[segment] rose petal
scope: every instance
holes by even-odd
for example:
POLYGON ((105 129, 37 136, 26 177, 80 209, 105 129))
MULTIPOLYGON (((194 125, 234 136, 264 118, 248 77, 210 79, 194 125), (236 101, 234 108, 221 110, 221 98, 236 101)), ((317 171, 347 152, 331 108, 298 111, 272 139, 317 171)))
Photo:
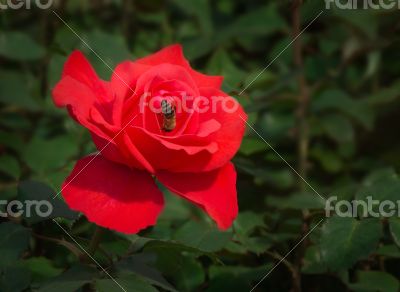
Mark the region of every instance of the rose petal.
POLYGON ((226 99, 225 106, 223 102, 221 101, 215 103, 215 111, 210 110, 199 116, 204 120, 216 119, 221 125, 220 129, 212 134, 210 138, 218 144, 220 150, 216 154, 212 156, 204 170, 211 170, 222 166, 232 159, 240 147, 242 139, 245 133, 247 116, 242 107, 236 100, 219 90, 212 88, 200 88, 200 94, 211 99, 217 97, 226 99), (235 107, 231 107, 234 103, 235 107))
POLYGON ((108 83, 98 78, 92 67, 83 54, 79 51, 74 51, 65 63, 62 75, 62 79, 57 83, 52 92, 54 104, 59 107, 67 107, 71 116, 81 124, 93 132, 102 137, 106 137, 116 130, 113 120, 113 104, 109 101, 113 98, 108 83))
POLYGON ((156 186, 152 177, 145 172, 133 169, 111 162, 100 155, 96 157, 92 156, 88 156, 78 161, 70 175, 64 183, 62 193, 65 200, 71 209, 84 213, 88 220, 101 226, 125 233, 136 233, 142 229, 155 224, 158 216, 162 209, 164 204, 162 193, 156 186))
POLYGON ((111 86, 114 92, 119 99, 119 100, 123 100, 130 97, 135 93, 136 83, 140 76, 144 74, 147 70, 152 67, 145 65, 141 64, 137 64, 131 61, 126 61, 119 64, 115 69, 111 78, 111 86))
POLYGON ((102 98, 103 100, 107 101, 111 97, 109 93, 108 88, 107 82, 100 80, 98 76, 84 55, 80 51, 76 50, 77 51, 72 52, 64 65, 62 74, 62 78, 69 76, 77 81, 86 85, 96 94, 98 99, 102 98))
POLYGON ((92 139, 96 146, 103 156, 112 161, 129 166, 129 167, 144 170, 146 170, 150 173, 154 173, 155 171, 151 165, 139 151, 126 134, 124 130, 115 136, 111 139, 103 139, 92 132, 92 139))
MULTIPOLYGON (((60 81, 55 87, 52 92, 53 98, 54 103, 59 107, 67 107, 72 117, 82 125, 89 129, 91 131, 102 137, 108 137, 93 121, 91 115, 91 109, 93 108, 96 97, 92 91, 87 86, 68 76, 60 81)), ((99 124, 103 124, 100 121, 99 124)))
POLYGON ((188 70, 189 73, 192 77, 196 83, 198 87, 211 87, 219 89, 223 81, 223 76, 213 76, 205 75, 192 69, 189 63, 185 58, 183 53, 182 46, 178 44, 174 44, 176 45, 171 45, 153 54, 143 58, 136 60, 135 63, 140 64, 153 66, 165 63, 173 64, 181 66, 188 70))
POLYGON ((220 229, 226 229, 230 227, 238 212, 236 185, 236 172, 233 164, 229 162, 224 167, 210 172, 198 173, 174 173, 162 171, 155 175, 163 185, 164 184, 168 189, 190 201, 204 209, 213 220, 215 220, 220 229))
POLYGON ((171 139, 157 135, 156 135, 138 127, 128 127, 126 131, 133 144, 136 145, 138 150, 155 170, 167 170, 177 172, 199 171, 203 170, 203 166, 207 164, 211 156, 218 153, 218 145, 210 139, 193 135, 184 135, 171 139), (135 141, 140 141, 140 143, 135 143, 135 141))

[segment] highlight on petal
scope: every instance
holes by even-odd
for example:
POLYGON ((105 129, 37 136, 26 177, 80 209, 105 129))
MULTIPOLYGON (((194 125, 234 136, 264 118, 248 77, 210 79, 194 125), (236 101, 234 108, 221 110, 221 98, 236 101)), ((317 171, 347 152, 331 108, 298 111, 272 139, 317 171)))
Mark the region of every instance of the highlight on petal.
POLYGON ((97 157, 89 156, 79 160, 76 164, 72 172, 63 185, 62 195, 71 209, 84 213, 88 220, 101 226, 121 232, 130 234, 135 233, 147 227, 155 224, 158 216, 162 209, 164 204, 162 193, 157 187, 151 175, 143 171, 132 169, 122 165, 112 162, 99 155, 97 157))
POLYGON ((74 79, 89 86, 93 84, 93 81, 99 79, 96 73, 84 55, 79 50, 74 50, 69 57, 64 66, 62 74, 62 78, 69 76, 74 79))
POLYGON ((219 228, 224 230, 230 227, 238 212, 236 185, 236 172, 233 164, 230 162, 221 168, 210 172, 194 173, 174 173, 163 171, 156 174, 157 179, 170 190, 197 205, 206 211, 213 220, 215 220, 219 228))
POLYGON ((102 81, 97 74, 91 65, 81 51, 75 50, 69 57, 64 66, 62 74, 62 79, 68 76, 81 83, 89 87, 96 95, 98 99, 100 98, 106 100, 110 97, 108 92, 108 88, 107 82, 102 81))

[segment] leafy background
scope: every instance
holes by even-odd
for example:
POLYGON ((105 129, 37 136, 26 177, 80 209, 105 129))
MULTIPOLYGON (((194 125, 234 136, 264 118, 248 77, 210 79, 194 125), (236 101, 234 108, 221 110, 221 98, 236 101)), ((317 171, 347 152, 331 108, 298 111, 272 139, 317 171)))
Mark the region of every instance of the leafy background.
MULTIPOLYGON (((156 226, 131 237, 106 230, 101 234, 99 249, 91 251, 91 242, 96 235, 95 227, 83 217, 70 211, 60 199, 54 202, 55 210, 52 218, 0 218, 0 291, 122 291, 119 287, 81 251, 79 245, 93 253, 93 257, 128 291, 249 291, 276 263, 281 262, 254 291, 399 291, 400 223, 399 218, 324 218, 324 201, 288 167, 274 149, 308 181, 321 196, 351 199, 371 196, 381 199, 397 200, 400 193, 400 145, 399 100, 400 24, 398 10, 325 10, 324 1, 308 0, 298 6, 291 1, 221 0, 101 0, 91 1, 67 0, 57 2, 53 8, 112 68, 120 61, 149 54, 170 43, 182 43, 187 57, 195 68, 205 73, 225 75, 224 89, 240 100, 249 114, 249 122, 271 146, 266 145, 250 128, 234 161, 238 170, 238 190, 240 213, 231 230, 221 233, 201 211, 166 191, 167 205, 156 226), (242 95, 237 95, 292 40, 294 36, 323 10, 322 14, 242 95), (312 230, 310 236, 298 244, 301 238, 312 230), (76 242, 65 233, 60 226, 69 232, 76 242)), ((111 72, 56 16, 53 10, 0 10, 0 191, 2 200, 50 198, 60 190, 60 184, 68 174, 77 158, 95 151, 87 131, 72 121, 64 111, 55 108, 50 97, 51 89, 59 78, 63 63, 73 49, 83 50, 103 78, 109 78, 111 72)))

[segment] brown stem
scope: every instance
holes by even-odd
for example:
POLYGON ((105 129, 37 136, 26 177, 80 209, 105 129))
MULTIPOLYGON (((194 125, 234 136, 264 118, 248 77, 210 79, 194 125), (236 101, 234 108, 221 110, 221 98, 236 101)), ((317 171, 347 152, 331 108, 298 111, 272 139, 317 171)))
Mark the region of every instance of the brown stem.
POLYGON ((277 253, 267 251, 266 254, 273 258, 282 262, 287 268, 291 274, 294 285, 292 286, 293 291, 301 291, 301 287, 298 286, 298 283, 300 283, 300 276, 295 266, 294 266, 287 260, 277 253))
MULTIPOLYGON (((307 120, 308 106, 309 108, 310 93, 304 72, 303 47, 302 40, 299 36, 301 32, 301 10, 302 0, 295 0, 292 12, 292 30, 293 38, 296 38, 293 45, 294 47, 294 64, 298 73, 297 81, 299 88, 299 94, 297 100, 296 118, 298 126, 297 135, 297 145, 298 167, 298 171, 300 175, 298 182, 300 191, 304 191, 306 188, 305 180, 307 179, 308 156, 309 146, 309 126, 307 120)), ((301 292, 301 268, 302 258, 308 245, 308 241, 304 240, 297 254, 295 266, 296 277, 293 277, 294 282, 293 291, 297 292, 301 292)), ((303 221, 302 234, 306 234, 309 229, 309 210, 305 209, 303 212, 303 221)))
POLYGON ((93 236, 89 245, 88 253, 93 256, 98 247, 100 243, 101 238, 103 233, 103 229, 101 227, 97 226, 94 232, 93 236))
POLYGON ((122 28, 123 34, 125 38, 128 45, 132 39, 133 32, 132 31, 132 23, 134 15, 134 2, 131 0, 124 0, 123 3, 122 24, 122 28))
MULTIPOLYGON (((309 129, 307 121, 307 114, 309 102, 309 90, 304 73, 303 49, 302 40, 299 36, 301 29, 301 19, 300 8, 303 0, 296 0, 294 4, 292 19, 292 24, 293 38, 297 38, 294 42, 294 63, 299 73, 298 76, 299 93, 297 101, 297 108, 296 117, 298 121, 298 164, 299 174, 305 179, 307 175, 308 155, 309 138, 308 140, 309 133, 309 129)), ((299 178, 300 189, 304 190, 306 186, 303 180, 299 178)))

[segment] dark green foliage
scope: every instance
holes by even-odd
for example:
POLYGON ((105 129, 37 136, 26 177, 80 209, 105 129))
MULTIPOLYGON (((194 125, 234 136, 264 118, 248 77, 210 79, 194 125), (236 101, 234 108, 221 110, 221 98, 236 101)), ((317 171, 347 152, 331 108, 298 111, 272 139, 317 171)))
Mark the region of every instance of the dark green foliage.
MULTIPOLYGON (((165 190, 166 206, 156 226, 131 237, 106 230, 92 259, 50 218, 0 218, 0 292, 37 291, 42 292, 105 291, 148 291, 250 291, 276 264, 281 262, 254 291, 298 291, 297 283, 306 291, 370 291, 399 292, 400 236, 400 218, 325 218, 323 197, 337 196, 348 200, 368 198, 396 201, 400 199, 400 46, 399 10, 327 10, 301 35, 303 64, 295 66, 293 44, 281 52, 293 39, 293 1, 219 0, 59 1, 56 11, 108 65, 103 63, 51 10, 25 9, 0 11, 0 200, 52 200, 55 220, 72 235, 82 248, 88 251, 94 232, 93 224, 69 209, 59 196, 53 200, 77 158, 96 151, 88 133, 51 102, 51 90, 60 77, 63 64, 73 49, 80 49, 86 54, 101 77, 110 78, 112 68, 121 61, 147 55, 170 43, 181 42, 186 55, 195 69, 205 73, 225 76, 223 89, 241 102, 249 115, 249 123, 270 145, 249 128, 234 162, 238 172, 238 193, 240 213, 231 229, 222 233, 201 210, 165 190), (303 183, 287 164, 300 171, 297 145, 304 132, 299 122, 298 96, 303 93, 298 78, 303 76, 306 80, 309 100, 303 119, 308 127, 306 135, 308 142, 304 178, 315 190, 303 183), (273 64, 253 80, 273 60, 273 64)), ((307 0, 301 6, 302 29, 326 7, 323 0, 307 0)))

